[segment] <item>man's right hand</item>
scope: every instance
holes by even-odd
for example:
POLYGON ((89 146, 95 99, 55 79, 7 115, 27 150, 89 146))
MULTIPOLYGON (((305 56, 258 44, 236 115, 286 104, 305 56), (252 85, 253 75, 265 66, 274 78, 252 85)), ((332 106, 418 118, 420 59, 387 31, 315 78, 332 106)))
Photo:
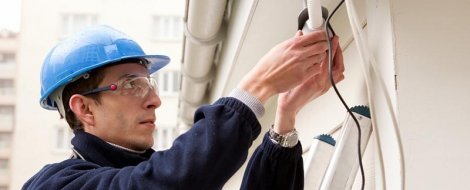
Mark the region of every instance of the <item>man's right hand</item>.
POLYGON ((263 104, 272 96, 289 90, 300 84, 311 77, 320 73, 321 63, 325 58, 325 53, 327 49, 326 34, 324 31, 316 31, 302 36, 302 31, 298 31, 295 37, 287 40, 277 45, 264 55, 256 65, 242 80, 239 84, 238 87, 246 91, 259 99, 263 104))

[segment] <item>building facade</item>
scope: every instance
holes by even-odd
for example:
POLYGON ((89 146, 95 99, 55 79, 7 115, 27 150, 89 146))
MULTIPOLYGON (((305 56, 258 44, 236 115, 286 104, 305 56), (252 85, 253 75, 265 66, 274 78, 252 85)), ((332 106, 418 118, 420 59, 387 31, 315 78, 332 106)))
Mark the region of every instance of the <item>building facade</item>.
MULTIPOLYGON (((184 0, 146 0, 142 1, 122 0, 117 1, 103 0, 89 0, 75 1, 51 0, 45 1, 23 0, 22 5, 21 24, 17 64, 16 106, 13 108, 14 96, 2 94, 11 92, 11 77, 3 80, 4 67, 13 67, 2 62, 9 56, 0 54, 0 98, 0 116, 11 120, 15 125, 15 136, 1 139, 0 146, 0 190, 4 179, 10 183, 4 189, 20 189, 23 183, 48 163, 59 162, 70 156, 70 139, 74 137, 65 120, 60 120, 58 112, 44 110, 39 106, 40 88, 39 77, 42 63, 49 50, 66 36, 88 26, 100 24, 108 25, 129 35, 141 45, 146 53, 168 55, 172 60, 170 64, 153 76, 158 80, 162 105, 156 112, 157 117, 154 148, 158 150, 169 148, 176 134, 176 124, 177 108, 180 74, 181 44, 183 29, 184 0), (13 159, 7 159, 6 164, 3 163, 4 145, 15 149, 6 149, 13 159), (2 169, 4 165, 9 166, 11 174, 3 175, 2 169), (13 138, 12 145, 4 143, 3 139, 13 138), (8 97, 9 102, 2 102, 7 99, 2 97, 8 97)), ((0 135, 5 135, 13 131, 12 125, 4 126, 3 118, 1 118, 0 135)))
POLYGON ((15 86, 16 80, 15 74, 17 68, 16 53, 18 49, 18 34, 6 30, 2 30, 0 33, 0 190, 5 190, 9 188, 10 178, 12 171, 11 167, 12 157, 12 142, 15 126, 15 96, 16 90, 15 86))

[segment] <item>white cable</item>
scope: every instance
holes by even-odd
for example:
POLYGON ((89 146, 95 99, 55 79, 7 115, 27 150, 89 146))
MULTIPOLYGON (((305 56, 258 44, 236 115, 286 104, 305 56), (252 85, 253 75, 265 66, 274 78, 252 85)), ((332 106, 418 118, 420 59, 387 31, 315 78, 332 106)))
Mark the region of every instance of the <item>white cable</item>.
MULTIPOLYGON (((385 186, 386 182, 385 171, 384 160, 383 156, 382 145, 379 133, 380 133, 378 128, 377 121, 375 117, 376 116, 375 107, 374 108, 375 103, 371 95, 371 81, 368 76, 370 76, 367 71, 368 66, 366 65, 369 61, 367 59, 368 57, 364 55, 364 50, 363 52, 360 46, 359 48, 358 42, 359 44, 362 40, 355 36, 354 38, 356 42, 356 46, 358 47, 359 55, 362 60, 363 66, 362 64, 362 69, 366 84, 366 88, 368 101, 370 105, 370 111, 372 116, 371 118, 374 135, 376 140, 376 146, 378 153, 380 164, 380 173, 383 181, 381 184, 381 188, 384 190, 387 188, 385 186)), ((355 34, 357 27, 356 29, 357 24, 356 23, 354 26, 352 22, 357 23, 357 18, 354 16, 357 14, 351 15, 348 14, 350 21, 353 33, 353 35, 355 34), (354 19, 354 21, 350 20, 354 19)), ((359 31, 362 31, 362 27, 360 27, 359 31)), ((349 8, 346 10, 350 10, 349 8)))
MULTIPOLYGON (((371 75, 367 72, 370 67, 369 62, 370 64, 370 55, 367 47, 364 47, 365 41, 363 37, 362 30, 358 23, 357 18, 354 7, 350 8, 352 9, 348 9, 350 17, 350 22, 352 26, 353 34, 355 34, 356 44, 360 53, 361 58, 363 59, 363 63, 362 67, 367 87, 368 99, 371 104, 371 111, 372 115, 376 115, 375 103, 372 98, 371 93, 372 83, 369 77, 371 75), (366 51, 363 50, 366 49, 366 51)), ((386 181, 384 163, 381 141, 380 136, 380 132, 377 123, 377 119, 376 121, 374 116, 373 123, 375 136, 377 140, 377 146, 379 153, 379 157, 381 162, 380 164, 381 168, 381 173, 383 181, 382 185, 382 189, 385 189, 386 181)), ((390 97, 387 97, 388 93, 384 93, 384 95, 388 101, 388 108, 391 108, 391 104, 390 97)), ((392 119, 394 119, 396 115, 392 115, 392 119)), ((388 113, 394 113, 393 111, 388 113)), ((379 80, 383 78, 379 78, 379 80)), ((386 85, 380 86, 382 87, 386 85)))
MULTIPOLYGON (((393 108, 390 95, 387 90, 383 78, 378 73, 376 67, 376 61, 374 56, 370 53, 366 42, 363 37, 362 29, 359 24, 357 20, 357 15, 356 10, 353 3, 349 0, 345 0, 348 15, 352 29, 354 38, 356 42, 360 56, 363 61, 363 70, 367 88, 369 101, 371 104, 371 113, 373 116, 373 126, 375 126, 376 136, 381 158, 382 163, 382 175, 385 176, 384 173, 383 159, 381 149, 380 140, 377 128, 376 121, 374 118, 375 114, 375 110, 374 105, 372 101, 371 94, 370 90, 371 84, 370 76, 367 71, 368 68, 372 68, 373 73, 375 78, 379 79, 379 86, 383 93, 385 97, 388 107, 388 112, 392 118, 392 122, 394 127, 395 136, 397 141, 399 152, 400 160, 399 158, 401 170, 400 172, 401 180, 401 189, 405 189, 405 171, 404 162, 403 147, 399 130, 397 118, 396 113, 393 108)), ((384 185, 385 183, 385 177, 384 179, 384 185)))

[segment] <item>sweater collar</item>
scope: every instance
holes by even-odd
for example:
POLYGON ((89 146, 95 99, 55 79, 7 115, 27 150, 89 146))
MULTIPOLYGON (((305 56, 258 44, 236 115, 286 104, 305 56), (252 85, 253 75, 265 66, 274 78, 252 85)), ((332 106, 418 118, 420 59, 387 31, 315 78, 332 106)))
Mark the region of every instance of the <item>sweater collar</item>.
POLYGON ((80 131, 74 131, 75 135, 72 141, 73 148, 87 161, 92 162, 104 167, 105 166, 120 168, 127 166, 135 166, 141 162, 149 159, 154 150, 150 149, 141 154, 126 150, 117 146, 114 146, 93 135, 83 131, 79 130, 80 131))

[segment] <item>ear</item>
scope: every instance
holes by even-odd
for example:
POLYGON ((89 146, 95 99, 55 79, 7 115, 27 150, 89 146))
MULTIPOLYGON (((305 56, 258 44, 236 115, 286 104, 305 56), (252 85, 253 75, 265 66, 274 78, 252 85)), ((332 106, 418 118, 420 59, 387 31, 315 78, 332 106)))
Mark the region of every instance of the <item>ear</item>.
POLYGON ((94 118, 94 114, 91 108, 92 108, 93 104, 94 102, 90 99, 82 95, 78 94, 73 94, 75 95, 72 95, 69 101, 69 106, 76 116, 83 124, 85 128, 90 126, 94 126, 95 123, 94 118))

